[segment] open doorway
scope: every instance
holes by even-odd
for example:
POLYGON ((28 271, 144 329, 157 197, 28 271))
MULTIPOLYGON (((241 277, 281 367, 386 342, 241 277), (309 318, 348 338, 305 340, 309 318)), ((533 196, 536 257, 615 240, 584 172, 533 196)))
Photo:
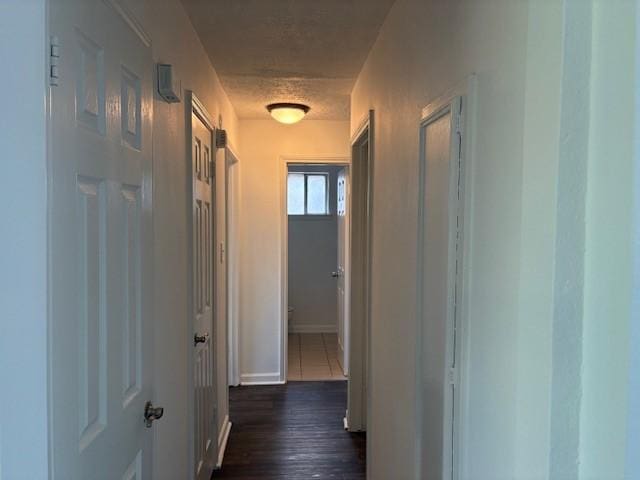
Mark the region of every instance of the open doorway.
MULTIPOLYGON (((348 279, 348 268, 342 265, 343 275, 339 277, 338 252, 348 251, 349 235, 345 228, 338 230, 340 223, 344 228, 345 220, 338 215, 338 179, 348 179, 350 166, 349 157, 325 157, 319 158, 290 157, 282 159, 282 229, 281 338, 281 381, 324 380, 346 380, 344 357, 349 345, 340 341, 339 332, 348 329, 347 303, 338 301, 338 291, 340 280, 348 279), (290 233, 294 241, 290 248, 290 233), (289 205, 289 193, 291 189, 291 201, 289 205), (303 361, 306 368, 303 376, 303 361)), ((343 216, 348 214, 346 198, 340 205, 343 216)))
POLYGON ((344 278, 345 274, 344 255, 346 240, 344 222, 346 212, 345 181, 348 165, 291 163, 287 165, 287 253, 288 258, 287 313, 287 381, 346 381, 344 362, 344 278))
POLYGON ((227 333, 228 359, 228 382, 230 386, 240 385, 239 348, 239 319, 240 293, 239 270, 240 270, 238 245, 240 240, 240 224, 239 220, 240 210, 240 162, 238 156, 229 144, 225 148, 226 182, 226 227, 227 237, 226 241, 227 249, 227 333))
POLYGON ((347 325, 348 347, 347 353, 349 378, 348 385, 348 402, 345 423, 346 428, 352 432, 366 431, 368 422, 367 418, 370 412, 368 395, 370 342, 370 301, 372 234, 373 176, 374 114, 371 110, 362 121, 352 138, 352 153, 350 209, 348 270, 350 277, 348 283, 347 305, 348 319, 347 325))

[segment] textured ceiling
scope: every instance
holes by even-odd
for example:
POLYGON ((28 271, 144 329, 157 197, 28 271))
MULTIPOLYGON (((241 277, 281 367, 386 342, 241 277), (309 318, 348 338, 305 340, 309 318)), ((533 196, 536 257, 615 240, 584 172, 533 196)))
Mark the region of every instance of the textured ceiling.
POLYGON ((240 118, 263 118, 269 116, 264 106, 273 102, 302 102, 312 107, 308 119, 349 119, 349 95, 356 78, 377 35, 379 29, 394 0, 182 0, 191 20, 240 118))

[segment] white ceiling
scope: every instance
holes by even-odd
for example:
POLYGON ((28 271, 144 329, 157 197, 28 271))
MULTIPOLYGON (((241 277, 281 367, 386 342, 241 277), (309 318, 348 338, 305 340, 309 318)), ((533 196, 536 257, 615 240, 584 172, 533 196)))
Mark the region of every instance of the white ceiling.
POLYGON ((310 119, 336 119, 345 120, 349 118, 349 96, 356 78, 377 35, 379 29, 394 0, 182 0, 194 26, 202 41, 240 118, 268 118, 265 105, 275 102, 300 102, 311 106, 310 119))

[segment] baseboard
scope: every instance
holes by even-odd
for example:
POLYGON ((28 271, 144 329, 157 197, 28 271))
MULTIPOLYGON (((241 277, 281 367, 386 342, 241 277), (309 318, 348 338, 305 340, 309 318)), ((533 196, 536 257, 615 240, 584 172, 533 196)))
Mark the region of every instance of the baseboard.
POLYGON ((240 380, 240 385, 246 386, 251 385, 276 385, 286 383, 282 381, 279 371, 274 373, 268 373, 246 374, 242 374, 240 380))
POLYGON ((223 461, 226 448, 232 425, 227 414, 224 420, 222 428, 219 435, 218 442, 218 456, 216 468, 221 468, 223 461))
POLYGON ((328 325, 306 324, 291 324, 289 329, 289 333, 337 333, 337 325, 328 325))
POLYGON ((348 377, 349 375, 348 369, 345 368, 345 355, 344 348, 341 341, 339 336, 338 335, 339 356, 340 360, 339 360, 345 377, 348 377))

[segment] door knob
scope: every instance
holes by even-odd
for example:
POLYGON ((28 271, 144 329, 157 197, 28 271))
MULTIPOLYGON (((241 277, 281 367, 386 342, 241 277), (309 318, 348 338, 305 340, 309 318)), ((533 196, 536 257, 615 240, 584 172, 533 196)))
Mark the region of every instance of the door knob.
POLYGON ((201 336, 197 334, 194 335, 194 345, 196 345, 200 343, 204 343, 208 340, 209 336, 209 334, 207 333, 201 336))
POLYGON ((340 276, 340 272, 336 271, 335 271, 331 273, 331 276, 335 278, 341 277, 340 276))
POLYGON ((148 401, 145 405, 144 415, 145 427, 150 428, 154 420, 158 420, 163 417, 164 411, 163 407, 154 407, 152 402, 148 401))

